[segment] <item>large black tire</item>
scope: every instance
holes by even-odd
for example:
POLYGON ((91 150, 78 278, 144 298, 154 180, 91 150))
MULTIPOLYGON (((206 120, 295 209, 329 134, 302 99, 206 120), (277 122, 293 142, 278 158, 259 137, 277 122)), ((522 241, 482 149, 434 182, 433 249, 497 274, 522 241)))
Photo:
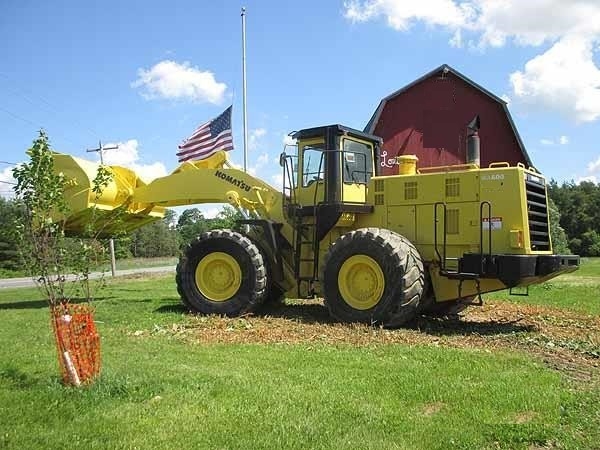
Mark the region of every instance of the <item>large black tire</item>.
POLYGON ((268 283, 267 284, 267 292, 265 296, 264 303, 266 305, 276 305, 282 303, 285 299, 285 291, 279 287, 274 280, 276 278, 273 276, 275 261, 272 250, 269 249, 265 243, 260 240, 260 237, 252 233, 246 236, 257 246, 262 256, 266 270, 268 283))
POLYGON ((267 294, 267 273, 262 256, 258 248, 250 239, 239 233, 226 229, 205 232, 187 247, 177 266, 176 275, 177 288, 183 303, 190 311, 206 314, 217 314, 235 316, 250 312, 263 302, 267 294))
POLYGON ((425 275, 421 258, 416 248, 404 237, 389 230, 374 228, 366 228, 353 231, 338 238, 330 248, 322 266, 322 276, 324 299, 331 316, 343 322, 359 322, 394 327, 400 326, 412 320, 416 317, 425 282, 425 275))

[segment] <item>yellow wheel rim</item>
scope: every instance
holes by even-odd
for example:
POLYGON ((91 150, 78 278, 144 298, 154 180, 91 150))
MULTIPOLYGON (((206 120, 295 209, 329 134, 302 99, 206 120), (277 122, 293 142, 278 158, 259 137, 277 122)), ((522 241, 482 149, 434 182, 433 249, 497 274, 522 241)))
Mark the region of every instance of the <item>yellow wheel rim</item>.
POLYGON ((359 310, 366 310, 375 306, 381 300, 385 286, 384 274, 379 265, 375 260, 368 256, 364 255, 354 255, 347 259, 343 264, 338 275, 338 284, 339 290, 345 302, 353 308, 359 310))
POLYGON ((226 301, 235 295, 238 291, 241 285, 242 275, 241 267, 235 259, 227 253, 219 252, 214 252, 207 255, 200 260, 196 268, 195 275, 195 279, 197 287, 201 294, 212 301, 219 302, 226 301))

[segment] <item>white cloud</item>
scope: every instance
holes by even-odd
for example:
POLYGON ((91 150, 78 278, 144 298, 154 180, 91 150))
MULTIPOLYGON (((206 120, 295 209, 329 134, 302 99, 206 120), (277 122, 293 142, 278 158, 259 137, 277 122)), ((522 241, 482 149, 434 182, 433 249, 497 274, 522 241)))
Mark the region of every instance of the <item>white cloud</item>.
POLYGON ((579 177, 577 180, 577 182, 578 184, 582 182, 591 182, 595 184, 597 183, 597 177, 592 175, 592 176, 579 177))
POLYGON ((481 32, 480 39, 480 45, 502 46, 510 39, 521 45, 539 46, 545 42, 551 42, 564 36, 576 34, 587 35, 600 34, 600 6, 596 0, 570 0, 567 6, 563 0, 472 0, 466 3, 471 4, 478 12, 469 28, 481 32))
POLYGON ((266 129, 262 128, 256 128, 258 129, 251 130, 249 134, 248 142, 248 146, 249 150, 256 150, 258 147, 260 143, 260 139, 266 135, 267 131, 266 129))
POLYGON ((600 119, 600 70, 594 61, 600 39, 600 2, 596 0, 570 0, 567 5, 563 0, 397 0, 350 0, 345 3, 345 17, 353 22, 363 22, 383 17, 391 28, 406 32, 413 24, 420 23, 439 28, 451 34, 449 45, 460 47, 466 40, 470 47, 501 47, 509 42, 518 45, 539 46, 550 43, 549 49, 527 62, 522 70, 515 71, 510 76, 514 98, 525 104, 544 110, 556 110, 579 122, 592 121, 600 119))
POLYGON ((383 17, 389 26, 400 31, 406 31, 413 25, 420 22, 431 27, 441 27, 452 33, 452 41, 456 44, 462 42, 464 38, 461 34, 468 33, 476 38, 480 47, 491 46, 503 46, 510 39, 521 45, 531 45, 536 46, 559 39, 564 36, 576 34, 589 36, 600 34, 600 5, 597 0, 570 0, 567 8, 563 0, 469 0, 349 0, 344 3, 346 18, 353 22, 363 22, 383 17))
POLYGON ((598 173, 600 174, 600 157, 595 161, 591 162, 588 164, 587 169, 588 172, 593 174, 598 173))
POLYGON ((225 83, 217 82, 213 73, 209 71, 204 71, 196 67, 191 66, 189 62, 178 63, 170 60, 164 60, 146 70, 142 68, 138 69, 138 78, 130 84, 134 88, 140 88, 142 96, 147 99, 154 99, 159 98, 179 100, 189 100, 197 102, 206 102, 219 105, 223 100, 227 87, 225 83))
POLYGON ((167 174, 166 168, 162 162, 155 162, 151 164, 146 164, 140 163, 140 158, 138 152, 139 143, 136 139, 132 139, 125 142, 112 143, 106 144, 107 147, 112 146, 118 146, 117 150, 108 150, 103 153, 104 163, 108 165, 116 165, 126 167, 135 171, 140 178, 146 182, 149 182, 156 178, 164 176, 167 174))
POLYGON ((594 183, 597 183, 600 176, 600 156, 594 161, 589 162, 586 169, 587 174, 583 176, 577 178, 577 183, 581 183, 582 181, 586 181, 594 183))
POLYGON ((555 139, 544 138, 540 140, 540 144, 548 146, 558 144, 563 145, 567 145, 569 142, 569 137, 565 135, 561 135, 559 138, 555 139))
POLYGON ((14 198, 14 193, 13 188, 16 181, 12 174, 13 167, 5 167, 0 173, 0 196, 7 198, 14 198))
POLYGON ((511 98, 506 94, 504 94, 499 97, 505 102, 506 102, 507 106, 510 106, 511 100, 511 98))
POLYGON ((266 133, 267 132, 266 129, 262 128, 259 128, 252 131, 253 135, 257 138, 264 136, 266 133))
POLYGON ((420 21, 432 26, 437 25, 458 29, 465 26, 473 12, 469 3, 459 4, 452 0, 430 0, 408 1, 382 0, 372 0, 362 1, 352 0, 344 3, 346 9, 345 17, 353 22, 364 22, 382 16, 387 20, 388 25, 397 30, 406 31, 416 22, 420 21))
POLYGON ((262 153, 257 159, 257 165, 261 167, 269 163, 269 157, 268 153, 262 153))
POLYGON ((272 175, 271 178, 272 183, 271 183, 276 189, 281 190, 283 186, 283 177, 282 173, 279 173, 272 175))
POLYGON ((269 163, 269 154, 267 153, 262 153, 262 154, 258 156, 255 160, 255 161, 254 165, 248 167, 248 171, 251 175, 256 176, 259 170, 265 166, 269 163))
POLYGON ((597 120, 600 116, 600 70, 595 64, 593 60, 592 42, 588 39, 577 37, 565 37, 552 46, 548 51, 534 58, 526 63, 523 71, 516 71, 509 76, 515 96, 528 105, 556 110, 580 122, 597 120))

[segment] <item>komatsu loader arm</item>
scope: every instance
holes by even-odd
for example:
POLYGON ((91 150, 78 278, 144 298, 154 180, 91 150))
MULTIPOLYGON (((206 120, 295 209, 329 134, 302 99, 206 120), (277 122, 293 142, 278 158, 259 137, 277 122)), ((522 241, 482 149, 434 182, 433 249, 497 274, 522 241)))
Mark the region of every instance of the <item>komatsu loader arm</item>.
POLYGON ((162 217, 166 207, 207 203, 226 203, 239 210, 244 208, 252 218, 268 219, 283 222, 282 193, 261 180, 228 164, 226 152, 221 151, 204 160, 183 163, 171 174, 157 179, 147 184, 136 175, 132 170, 117 166, 107 166, 113 178, 97 195, 92 187, 98 170, 98 164, 68 155, 58 154, 54 156, 55 170, 64 174, 66 178, 66 197, 69 203, 71 213, 67 219, 66 230, 73 234, 82 233, 93 216, 94 220, 103 222, 103 234, 109 235, 117 230, 130 231, 162 217))
POLYGON ((282 200, 282 194, 263 181, 245 172, 229 166, 225 152, 219 152, 205 160, 194 162, 184 162, 172 174, 156 179, 152 183, 140 187, 134 191, 130 201, 135 203, 152 204, 163 206, 177 206, 201 203, 226 203, 238 209, 243 208, 256 218, 261 218, 281 220, 282 200))

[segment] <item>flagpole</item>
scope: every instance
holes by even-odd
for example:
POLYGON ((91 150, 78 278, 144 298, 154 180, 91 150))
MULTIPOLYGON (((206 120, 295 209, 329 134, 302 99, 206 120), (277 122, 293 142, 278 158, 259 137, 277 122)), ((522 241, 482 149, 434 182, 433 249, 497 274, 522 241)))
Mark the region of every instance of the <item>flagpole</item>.
POLYGON ((241 7, 242 31, 242 64, 243 86, 243 133, 244 155, 244 172, 248 171, 247 170, 247 144, 248 140, 247 123, 246 91, 246 25, 245 21, 246 11, 245 7, 241 7))

